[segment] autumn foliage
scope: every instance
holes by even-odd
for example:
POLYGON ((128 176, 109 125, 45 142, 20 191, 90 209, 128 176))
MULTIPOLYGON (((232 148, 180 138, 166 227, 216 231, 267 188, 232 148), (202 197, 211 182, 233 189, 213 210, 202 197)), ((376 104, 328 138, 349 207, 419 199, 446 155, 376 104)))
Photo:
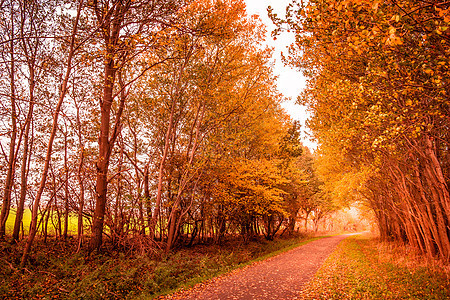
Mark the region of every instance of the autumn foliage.
POLYGON ((309 106, 312 115, 309 125, 320 144, 320 168, 329 190, 344 200, 360 200, 373 209, 382 239, 402 241, 430 256, 440 258, 448 262, 450 257, 450 199, 449 192, 450 164, 449 140, 450 112, 449 85, 450 29, 450 7, 448 2, 432 1, 366 1, 362 0, 328 1, 313 1, 295 2, 288 6, 286 20, 281 20, 272 15, 280 30, 288 30, 294 33, 296 38, 286 59, 291 65, 301 69, 308 78, 308 86, 299 101, 309 106))
POLYGON ((59 240, 68 240, 74 229, 71 221, 76 220, 77 247, 72 251, 101 252, 107 246, 120 251, 152 252, 207 242, 220 243, 228 236, 238 237, 247 241, 259 235, 271 240, 277 234, 293 232, 299 217, 304 211, 306 220, 314 214, 316 224, 327 211, 317 199, 319 182, 314 182, 315 189, 306 188, 314 177, 311 165, 312 154, 300 144, 299 124, 291 120, 280 104, 284 99, 277 89, 270 49, 264 46, 265 28, 257 17, 247 15, 243 1, 160 1, 138 0, 66 1, 37 1, 4 1, 0 3, 2 13, 0 27, 1 41, 0 88, 1 108, 0 140, 4 156, 0 160, 2 184, 2 203, 0 237, 7 238, 13 232, 12 241, 23 254, 20 267, 27 266, 36 237, 45 242, 52 236, 59 240), (16 217, 14 228, 6 226, 12 209, 16 217), (22 218, 28 207, 32 212, 31 220, 22 218))

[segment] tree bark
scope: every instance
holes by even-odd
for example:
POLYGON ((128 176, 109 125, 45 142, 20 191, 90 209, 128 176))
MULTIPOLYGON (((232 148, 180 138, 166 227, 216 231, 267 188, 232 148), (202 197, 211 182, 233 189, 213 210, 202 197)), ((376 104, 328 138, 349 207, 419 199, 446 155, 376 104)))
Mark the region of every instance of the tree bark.
POLYGON ((68 165, 67 150, 68 146, 67 141, 67 129, 64 133, 64 170, 65 174, 64 183, 64 227, 62 236, 64 240, 67 240, 69 224, 69 188, 68 184, 69 178, 69 170, 68 165))
MULTIPOLYGON (((119 50, 119 37, 120 31, 123 25, 125 14, 129 7, 122 2, 117 2, 112 14, 105 15, 106 13, 102 11, 100 7, 96 7, 97 21, 100 25, 103 35, 105 46, 105 53, 103 93, 101 104, 100 119, 99 152, 96 164, 96 199, 92 230, 91 249, 95 249, 99 251, 102 244, 102 239, 107 200, 107 191, 108 181, 107 177, 111 153, 116 139, 121 129, 121 119, 125 101, 125 95, 122 89, 118 109, 115 115, 115 123, 111 134, 111 111, 114 98, 114 90, 119 63, 115 57, 119 50)), ((127 55, 122 53, 123 57, 127 55)))
POLYGON ((78 140, 79 148, 80 146, 79 152, 80 152, 77 171, 77 180, 80 191, 79 190, 78 209, 77 232, 77 236, 78 242, 77 253, 81 249, 83 237, 83 212, 84 208, 85 196, 84 182, 82 172, 83 172, 85 151, 84 148, 82 136, 82 131, 80 117, 80 109, 79 105, 75 100, 76 114, 76 123, 78 140))

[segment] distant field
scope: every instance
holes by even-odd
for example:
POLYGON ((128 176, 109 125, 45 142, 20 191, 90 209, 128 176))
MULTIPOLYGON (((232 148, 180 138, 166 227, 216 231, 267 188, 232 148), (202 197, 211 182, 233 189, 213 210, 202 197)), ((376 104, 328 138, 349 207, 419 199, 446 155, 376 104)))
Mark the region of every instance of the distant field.
MULTIPOLYGON (((6 234, 11 235, 13 231, 16 214, 16 208, 11 209, 11 210, 6 223, 6 234)), ((68 235, 77 235, 77 217, 73 215, 69 215, 69 222, 68 235)), ((28 234, 30 224, 31 220, 31 210, 29 209, 24 210, 23 223, 24 234, 28 234)), ((49 220, 48 229, 48 234, 55 234, 54 226, 57 226, 57 219, 54 215, 53 220, 49 220)), ((62 229, 64 228, 64 219, 61 215, 61 222, 63 222, 62 229)), ((41 230, 41 227, 38 229, 41 230)))

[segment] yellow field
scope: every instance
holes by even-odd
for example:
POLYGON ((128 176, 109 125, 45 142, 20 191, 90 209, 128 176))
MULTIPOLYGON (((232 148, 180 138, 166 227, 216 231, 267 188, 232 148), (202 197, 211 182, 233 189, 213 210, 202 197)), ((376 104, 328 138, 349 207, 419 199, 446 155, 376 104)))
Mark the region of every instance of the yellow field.
MULTIPOLYGON (((11 210, 6 223, 6 234, 11 235, 13 231, 16 214, 16 208, 11 209, 11 210)), ((28 234, 30 224, 31 220, 31 209, 25 209, 23 219, 23 223, 24 235, 28 234)), ((77 235, 77 217, 74 215, 69 215, 69 222, 68 235, 77 235)), ((53 217, 53 222, 49 219, 48 228, 48 234, 55 234, 54 226, 57 226, 57 219, 55 213, 53 217)), ((61 215, 62 229, 64 228, 64 219, 61 215)), ((38 229, 41 230, 42 226, 38 229)))

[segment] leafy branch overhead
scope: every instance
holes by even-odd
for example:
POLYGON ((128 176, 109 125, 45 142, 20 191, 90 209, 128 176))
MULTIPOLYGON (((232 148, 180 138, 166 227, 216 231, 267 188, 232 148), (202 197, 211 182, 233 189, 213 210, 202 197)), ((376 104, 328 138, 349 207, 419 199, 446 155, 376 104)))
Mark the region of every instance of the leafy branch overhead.
POLYGON ((290 47, 286 63, 303 71, 308 80, 307 88, 299 99, 300 103, 307 105, 312 113, 309 125, 320 144, 319 159, 319 168, 328 190, 343 200, 351 199, 363 202, 374 210, 382 237, 405 241, 415 248, 431 256, 436 256, 448 261, 450 250, 450 238, 448 231, 450 207, 449 184, 449 135, 450 107, 449 102, 450 3, 439 1, 356 1, 323 1, 293 2, 287 9, 286 19, 281 19, 272 13, 271 17, 278 26, 276 33, 287 29, 295 34, 295 41, 290 47))

